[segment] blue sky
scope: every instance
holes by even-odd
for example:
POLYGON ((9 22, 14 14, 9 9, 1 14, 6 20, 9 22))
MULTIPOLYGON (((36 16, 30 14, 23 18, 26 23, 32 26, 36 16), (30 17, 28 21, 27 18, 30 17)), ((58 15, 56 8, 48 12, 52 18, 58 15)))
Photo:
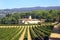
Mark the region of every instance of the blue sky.
POLYGON ((43 7, 52 6, 60 6, 60 0, 0 0, 0 9, 6 9, 17 8, 30 7, 34 7, 39 6, 43 7))

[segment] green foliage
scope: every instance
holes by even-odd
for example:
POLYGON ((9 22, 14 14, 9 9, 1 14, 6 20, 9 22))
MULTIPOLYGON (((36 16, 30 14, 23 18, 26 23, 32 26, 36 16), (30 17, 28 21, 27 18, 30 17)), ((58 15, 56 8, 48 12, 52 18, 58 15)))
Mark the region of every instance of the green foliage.
POLYGON ((60 10, 35 10, 30 12, 17 12, 17 13, 10 14, 9 13, 6 15, 7 16, 0 19, 0 22, 1 24, 17 24, 18 23, 18 19, 21 19, 21 18, 28 18, 29 15, 31 15, 32 16, 32 18, 37 18, 37 19, 47 19, 46 22, 53 22, 56 21, 56 18, 57 20, 60 20, 60 10), (59 18, 58 17, 59 17, 59 18), (58 18, 58 19, 57 18, 58 18))
POLYGON ((35 39, 40 40, 45 38, 45 36, 49 37, 49 35, 50 35, 53 28, 53 27, 54 26, 50 25, 46 24, 48 25, 17 25, 19 26, 15 25, 13 27, 7 26, 9 27, 3 26, 5 27, 1 26, 0 27, 3 27, 1 28, 0 29, 0 40, 19 40, 19 39, 24 32, 25 30, 24 40, 28 40, 28 28, 29 26, 29 30, 32 40, 37 40, 35 39), (14 27, 15 26, 17 27, 14 27), (24 26, 24 27, 23 28, 23 26, 24 26))
POLYGON ((17 34, 16 30, 17 31, 19 28, 0 28, 0 40, 10 40, 11 38, 17 34))
POLYGON ((35 39, 41 40, 42 39, 43 40, 46 36, 49 37, 53 28, 53 26, 51 25, 42 25, 38 26, 39 25, 30 27, 30 32, 32 40, 37 40, 35 39))
POLYGON ((28 40, 28 28, 27 26, 26 31, 24 36, 24 40, 28 40))

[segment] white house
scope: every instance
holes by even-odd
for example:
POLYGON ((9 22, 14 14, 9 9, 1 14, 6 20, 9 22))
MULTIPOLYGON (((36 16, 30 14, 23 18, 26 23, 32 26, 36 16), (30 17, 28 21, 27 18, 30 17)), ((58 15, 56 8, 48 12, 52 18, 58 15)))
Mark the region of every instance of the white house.
POLYGON ((36 24, 40 23, 40 20, 38 19, 32 19, 32 17, 30 15, 29 18, 19 19, 19 24, 36 24))

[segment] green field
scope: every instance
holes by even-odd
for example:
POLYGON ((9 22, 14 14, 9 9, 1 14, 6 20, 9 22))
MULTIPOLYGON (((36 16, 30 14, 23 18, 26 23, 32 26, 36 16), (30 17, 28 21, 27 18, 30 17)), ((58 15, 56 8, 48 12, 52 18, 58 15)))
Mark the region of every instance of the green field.
POLYGON ((30 35, 32 40, 38 40, 36 39, 40 40, 45 38, 47 36, 48 38, 53 28, 53 26, 49 25, 22 25, 16 26, 18 25, 13 26, 9 25, 11 26, 5 26, 7 25, 3 26, 0 26, 0 40, 19 40, 19 39, 26 28, 25 34, 23 40, 28 40, 28 28, 29 26, 30 35))

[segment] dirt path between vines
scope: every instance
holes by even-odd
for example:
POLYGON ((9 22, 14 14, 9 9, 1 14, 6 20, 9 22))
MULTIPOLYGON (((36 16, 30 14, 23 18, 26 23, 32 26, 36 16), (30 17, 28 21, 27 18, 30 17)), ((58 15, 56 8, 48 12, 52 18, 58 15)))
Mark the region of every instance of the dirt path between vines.
POLYGON ((52 38, 60 38, 60 22, 59 24, 55 25, 53 31, 50 36, 52 38))
POLYGON ((24 36, 26 31, 26 28, 25 28, 20 38, 18 39, 20 40, 24 40, 24 36))
POLYGON ((32 40, 31 37, 29 30, 29 26, 28 28, 28 40, 32 40))
POLYGON ((60 38, 60 34, 56 33, 51 33, 50 37, 53 38, 60 38))

